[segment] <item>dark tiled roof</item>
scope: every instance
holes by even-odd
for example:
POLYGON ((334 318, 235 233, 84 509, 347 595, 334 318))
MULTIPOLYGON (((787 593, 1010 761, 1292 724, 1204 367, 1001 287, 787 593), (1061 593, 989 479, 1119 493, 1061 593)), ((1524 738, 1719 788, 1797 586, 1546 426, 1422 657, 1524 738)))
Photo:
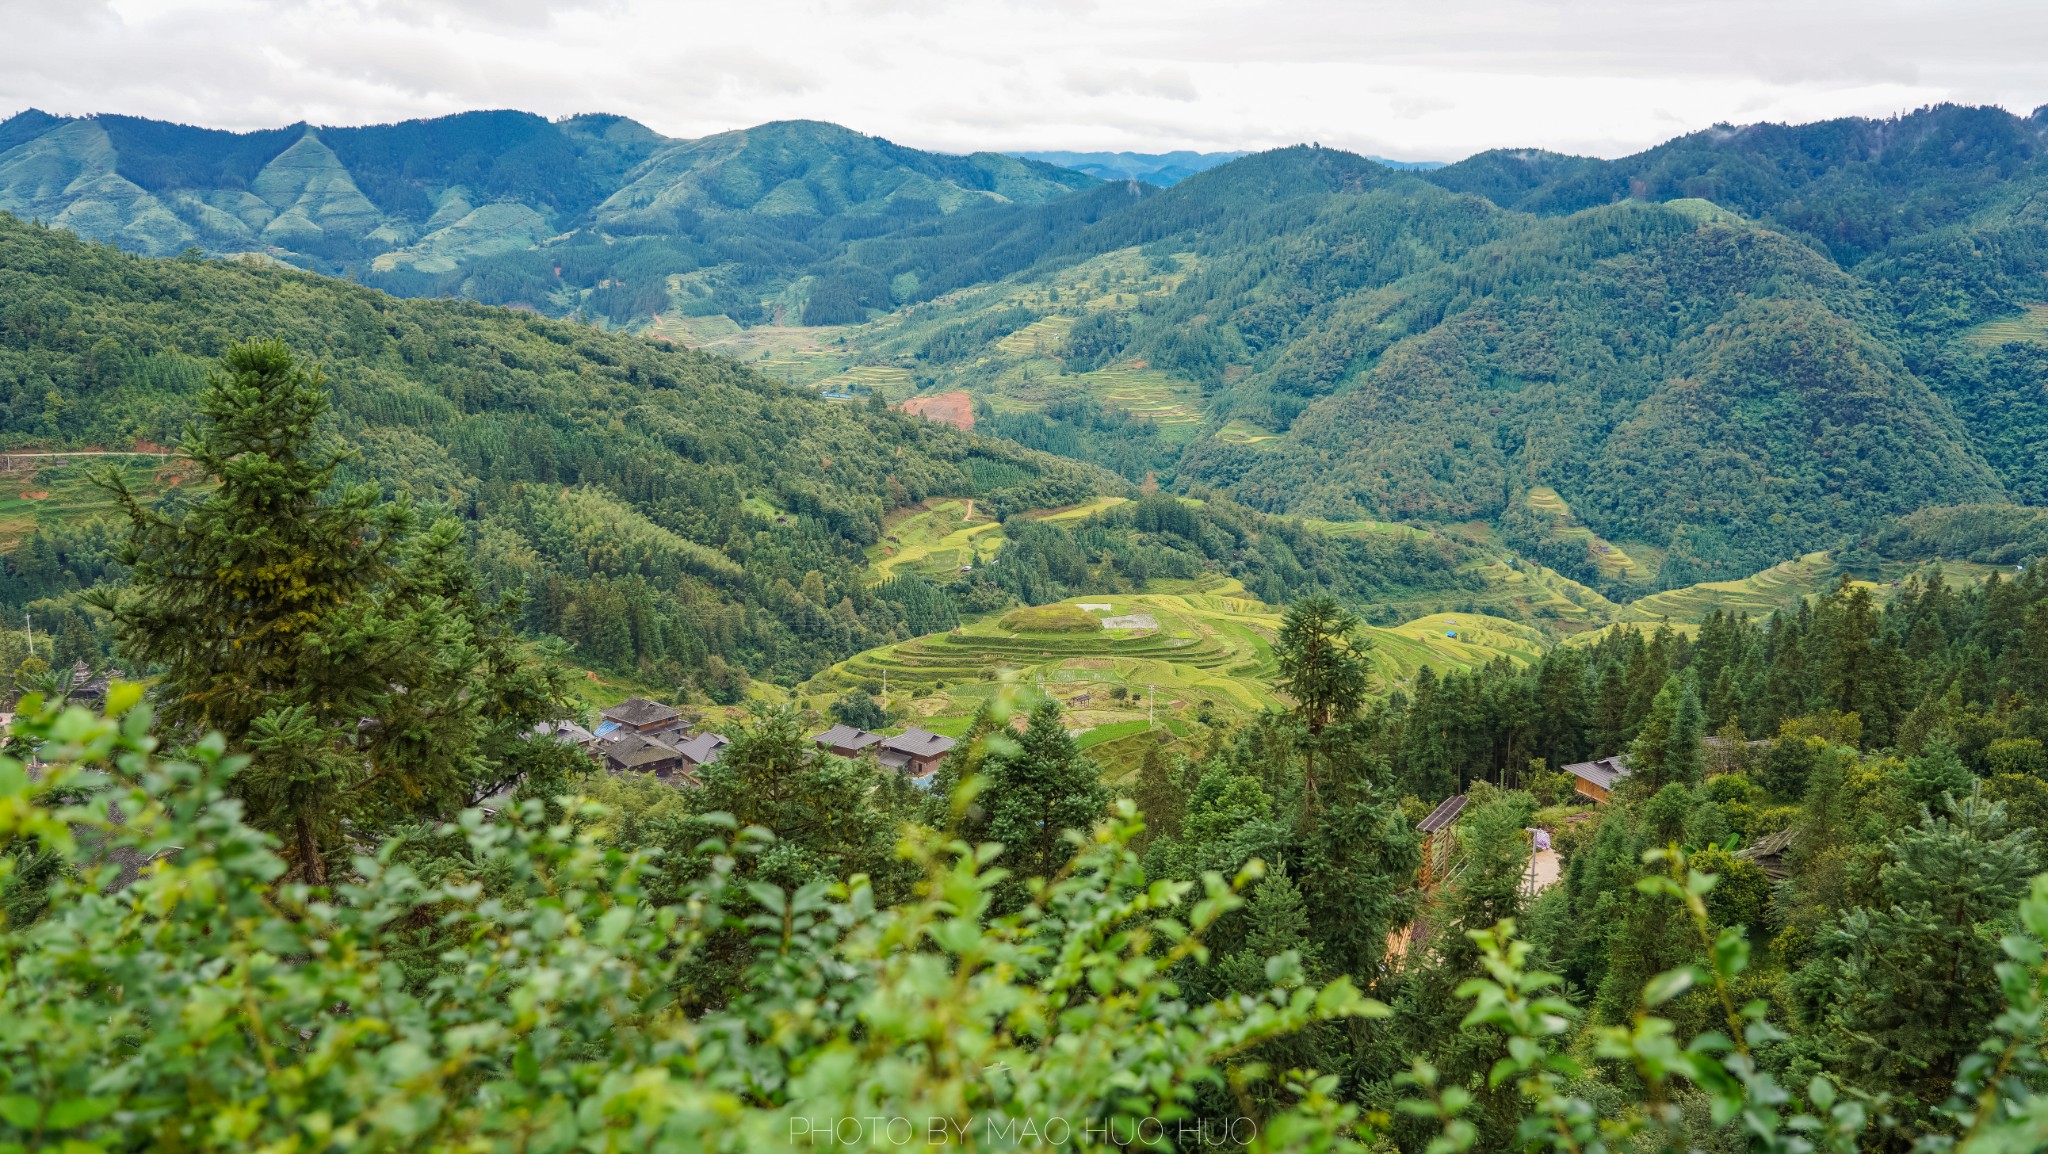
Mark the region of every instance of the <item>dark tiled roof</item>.
POLYGON ((957 744, 955 740, 912 725, 902 734, 881 739, 885 749, 919 757, 927 757, 943 754, 951 750, 957 744))
POLYGON ((1455 795, 1447 799, 1438 806, 1417 825, 1418 832, 1433 833, 1454 823, 1468 803, 1467 795, 1455 795))
POLYGON ((1591 761, 1566 765, 1564 771, 1601 788, 1611 790, 1615 783, 1630 774, 1623 755, 1591 761))
POLYGON ((697 735, 679 744, 676 748, 677 753, 692 765, 697 766, 708 764, 717 760, 723 747, 731 743, 722 735, 706 732, 697 735))
POLYGON ((841 723, 834 725, 826 731, 813 736, 811 740, 821 746, 828 748, 848 748, 858 750, 885 740, 879 735, 841 723))
POLYGON ((675 759, 679 751, 673 746, 649 736, 627 732, 604 742, 600 748, 607 760, 626 768, 637 768, 642 766, 675 759))
POLYGON ((556 740, 564 744, 571 744, 588 747, 596 739, 590 732, 574 721, 564 719, 551 723, 544 722, 536 724, 534 731, 537 736, 551 736, 556 740))
POLYGON ((601 716, 628 726, 639 727, 675 720, 679 715, 679 710, 635 695, 618 705, 601 711, 601 716))

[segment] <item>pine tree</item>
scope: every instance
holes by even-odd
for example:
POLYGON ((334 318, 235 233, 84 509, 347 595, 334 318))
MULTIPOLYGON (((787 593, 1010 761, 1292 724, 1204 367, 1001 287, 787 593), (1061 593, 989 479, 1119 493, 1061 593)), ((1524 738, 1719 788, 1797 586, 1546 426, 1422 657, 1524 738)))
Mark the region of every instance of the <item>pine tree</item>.
POLYGON ((1252 994, 1272 988, 1266 972, 1269 961, 1291 951, 1298 956, 1305 980, 1320 980, 1321 965, 1309 936, 1310 921, 1304 898, 1284 867, 1274 867, 1254 889, 1245 912, 1248 923, 1243 945, 1221 962, 1223 980, 1235 993, 1252 994))
POLYGON ((102 479, 124 506, 132 527, 118 558, 133 571, 126 589, 96 589, 90 601, 111 614, 122 653, 144 670, 155 670, 165 722, 188 736, 214 731, 251 762, 233 783, 252 824, 282 839, 297 877, 325 882, 328 858, 346 851, 346 829, 419 817, 443 817, 560 756, 554 742, 531 740, 535 722, 563 715, 558 680, 519 656, 510 628, 510 607, 481 604, 452 521, 421 529, 409 503, 380 503, 374 486, 333 491, 334 476, 347 454, 317 446, 327 400, 321 376, 302 367, 282 343, 260 341, 232 346, 198 400, 202 424, 185 439, 184 454, 218 484, 180 517, 144 506, 111 474, 102 479))
POLYGON ((1048 700, 1033 709, 1026 731, 1011 750, 991 754, 986 763, 991 788, 983 796, 988 815, 987 836, 1005 845, 1004 863, 1020 877, 1051 877, 1071 855, 1063 837, 1068 830, 1086 831, 1104 812, 1110 797, 1094 761, 1083 756, 1065 728, 1058 703, 1048 700))
POLYGON ((1179 783, 1163 747, 1155 742, 1147 742, 1132 799, 1145 819, 1148 839, 1162 837, 1178 837, 1186 801, 1186 791, 1179 783))
POLYGON ((1652 793, 1669 783, 1695 783, 1703 777, 1704 767, 1701 745, 1705 721, 1695 687, 1685 675, 1670 675, 1658 693, 1629 752, 1630 781, 1634 789, 1652 793))
POLYGON ((1295 700, 1295 712, 1308 732, 1307 759, 1303 784, 1303 820, 1318 806, 1314 768, 1315 748, 1327 724, 1349 720, 1361 706, 1369 683, 1365 655, 1369 644, 1356 634, 1358 619, 1326 594, 1307 597, 1290 607, 1283 621, 1276 648, 1280 676, 1276 687, 1295 700))
POLYGON ((1888 843, 1891 864, 1882 871, 1883 907, 1854 909, 1844 915, 1829 941, 1833 979, 1824 1041, 1834 1067, 1867 1087, 1904 1091, 1908 1101, 1937 1102, 1947 1093, 1958 1068, 2001 1005, 1996 967, 2003 958, 1999 942, 2038 862, 2031 830, 2008 831, 2004 810, 1974 792, 1957 801, 1946 816, 1929 816, 1888 843))

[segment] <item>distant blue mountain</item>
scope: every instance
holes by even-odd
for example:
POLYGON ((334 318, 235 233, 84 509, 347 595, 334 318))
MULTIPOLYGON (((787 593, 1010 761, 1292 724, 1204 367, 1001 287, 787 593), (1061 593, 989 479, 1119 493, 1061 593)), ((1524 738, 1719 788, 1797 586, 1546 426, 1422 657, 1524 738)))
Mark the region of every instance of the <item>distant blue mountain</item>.
MULTIPOLYGON (((1041 162, 1081 172, 1105 180, 1141 180, 1159 187, 1168 187, 1187 177, 1247 155, 1246 151, 1200 152, 1183 150, 1160 154, 1121 152, 1019 151, 1005 154, 1013 157, 1041 162)), ((1444 167, 1444 161, 1403 161, 1368 155, 1369 159, 1390 168, 1405 170, 1429 170, 1444 167)))

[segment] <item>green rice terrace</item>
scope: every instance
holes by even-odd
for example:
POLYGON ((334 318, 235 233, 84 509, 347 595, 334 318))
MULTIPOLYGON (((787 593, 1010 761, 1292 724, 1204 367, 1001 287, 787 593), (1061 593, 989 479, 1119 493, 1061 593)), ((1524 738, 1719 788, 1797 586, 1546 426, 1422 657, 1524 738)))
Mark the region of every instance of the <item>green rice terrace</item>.
POLYGON ((27 452, 0 454, 0 549, 11 548, 41 527, 120 515, 112 495, 92 480, 111 466, 132 491, 145 499, 184 481, 188 471, 181 465, 155 453, 47 453, 27 452))
MULTIPOLYGON (((884 523, 884 539, 865 551, 872 568, 869 583, 877 585, 903 572, 916 572, 940 580, 949 580, 964 568, 977 566, 992 558, 1005 541, 1001 524, 976 511, 974 500, 968 498, 933 498, 916 507, 895 512, 884 523)), ((1127 497, 1099 497, 1087 503, 1026 514, 1036 519, 1059 521, 1083 519, 1126 502, 1127 497)))
POLYGON ((2048 304, 2037 303, 2026 306, 2025 311, 2018 316, 1989 321, 1969 329, 1963 335, 1974 343, 1995 347, 2010 342, 2048 343, 2048 304))
MULTIPOLYGON (((822 672, 793 693, 798 702, 819 710, 855 686, 883 695, 916 723, 943 733, 960 734, 982 703, 999 692, 1043 693, 1062 703, 1074 731, 1117 776, 1135 764, 1147 741, 1195 736, 1207 726, 1288 704, 1271 687, 1276 675, 1272 648, 1285 608, 1257 602, 1235 579, 1213 576, 1191 581, 1154 581, 1141 593, 1088 595, 984 616, 948 633, 928 635, 863 652, 822 672)), ((1387 521, 1311 521, 1306 525, 1325 535, 1456 536, 1477 548, 1480 558, 1467 564, 1485 586, 1448 604, 1439 590, 1368 607, 1407 618, 1396 625, 1367 627, 1377 695, 1406 685, 1423 668, 1466 669, 1501 658, 1528 663, 1559 642, 1590 642, 1612 629, 1669 626, 1689 634, 1715 609, 1762 617, 1834 588, 1844 572, 1829 553, 1810 553, 1739 580, 1708 582, 1623 603, 1498 546, 1470 526, 1430 528, 1387 521)), ((1003 528, 963 498, 936 498, 890 519, 884 540, 868 550, 875 583, 909 570, 945 582, 991 559, 1004 544, 1003 528)), ((1887 598, 1906 575, 1940 569, 1951 583, 1981 581, 1993 568, 1964 562, 1886 563, 1867 587, 1887 598)), ((1084 504, 1028 514, 1043 520, 1078 520, 1121 504, 1127 498, 1106 496, 1084 504)))
MULTIPOLYGON (((1283 611, 1250 598, 1236 580, 1211 578, 1191 592, 1080 596, 1056 604, 983 617, 949 633, 928 635, 864 652, 821 673, 796 691, 808 704, 821 708, 839 694, 857 686, 909 705, 919 724, 943 733, 962 733, 981 704, 1006 686, 1029 685, 1059 701, 1087 745, 1143 734, 1149 705, 1158 729, 1183 737, 1202 724, 1287 705, 1271 686, 1277 674, 1272 649, 1283 611)), ((1500 657, 1526 662, 1541 655, 1547 640, 1536 628, 1487 615, 1451 613, 1423 617, 1392 628, 1366 627, 1378 694, 1408 682, 1424 666, 1468 668, 1500 657)))
POLYGON ((1552 518, 1552 535, 1560 539, 1582 541, 1604 577, 1648 585, 1655 579, 1655 567, 1629 555, 1620 545, 1602 538, 1578 521, 1565 500, 1555 489, 1545 486, 1534 486, 1528 492, 1526 498, 1529 509, 1552 518))

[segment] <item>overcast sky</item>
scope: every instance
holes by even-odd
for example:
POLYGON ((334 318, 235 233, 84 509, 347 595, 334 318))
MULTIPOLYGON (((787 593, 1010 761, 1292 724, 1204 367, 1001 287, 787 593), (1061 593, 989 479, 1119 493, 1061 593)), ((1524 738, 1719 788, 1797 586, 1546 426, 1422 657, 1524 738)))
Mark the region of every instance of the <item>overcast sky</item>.
POLYGON ((503 106, 547 114, 617 111, 671 135, 694 136, 775 119, 815 117, 930 149, 1252 149, 1309 140, 1406 159, 1454 159, 1491 146, 1533 146, 1614 157, 1720 121, 1805 121, 1847 114, 1887 115, 1937 101, 1995 103, 2023 113, 2048 100, 2048 0, 720 0, 0 0, 0 115, 33 106, 60 113, 120 112, 242 130, 291 123, 360 124, 503 106))

